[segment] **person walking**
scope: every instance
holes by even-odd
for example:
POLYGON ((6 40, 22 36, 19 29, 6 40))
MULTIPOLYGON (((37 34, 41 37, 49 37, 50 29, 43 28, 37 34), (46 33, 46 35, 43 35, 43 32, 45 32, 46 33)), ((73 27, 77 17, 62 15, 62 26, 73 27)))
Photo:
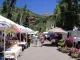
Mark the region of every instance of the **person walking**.
POLYGON ((42 47, 45 39, 43 34, 40 34, 39 36, 39 40, 41 44, 42 47))
POLYGON ((28 34, 27 39, 27 44, 29 48, 30 46, 31 40, 28 34))

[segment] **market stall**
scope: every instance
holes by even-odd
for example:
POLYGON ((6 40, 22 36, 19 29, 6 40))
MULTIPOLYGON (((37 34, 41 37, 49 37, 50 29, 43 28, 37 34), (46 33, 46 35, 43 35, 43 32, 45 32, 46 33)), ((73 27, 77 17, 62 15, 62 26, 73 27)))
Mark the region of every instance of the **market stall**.
POLYGON ((17 24, 10 20, 0 15, 0 34, 1 32, 0 36, 0 40, 1 38, 0 43, 3 43, 1 44, 0 45, 3 46, 4 50, 3 48, 4 54, 4 59, 7 58, 15 58, 13 59, 17 60, 17 58, 20 54, 21 51, 27 47, 27 40, 26 42, 27 38, 27 34, 29 34, 31 37, 34 33, 35 34, 37 33, 31 29, 27 27, 25 27, 21 25, 17 24), (25 41, 24 42, 24 40, 25 40, 25 41))
MULTIPOLYGON (((1 46, 0 47, 5 48, 3 49, 3 53, 4 53, 7 46, 5 45, 7 44, 6 41, 6 35, 7 37, 6 32, 8 29, 9 31, 10 25, 5 22, 0 21, 0 38, 1 46), (2 45, 3 43, 3 47, 2 45)), ((5 60, 5 57, 4 58, 5 60)))
POLYGON ((55 27, 57 28, 54 28, 47 31, 50 32, 58 33, 62 34, 62 39, 64 40, 66 37, 68 32, 64 30, 61 28, 55 27))
POLYGON ((51 32, 49 40, 53 43, 51 44, 54 44, 58 46, 58 44, 61 40, 64 41, 67 35, 67 31, 66 31, 61 28, 55 27, 57 28, 54 28, 47 31, 50 32, 51 32))
MULTIPOLYGON (((22 51, 22 47, 19 46, 15 46, 19 42, 17 41, 17 36, 16 35, 17 33, 21 32, 20 29, 18 29, 18 26, 16 25, 16 23, 14 23, 14 22, 0 15, 0 31, 1 31, 1 34, 0 34, 0 40, 2 44, 0 44, 1 46, 3 46, 4 49, 3 49, 4 52, 3 52, 4 53, 4 60, 5 58, 14 58, 17 59, 18 56, 19 55, 19 51, 22 51), (12 57, 13 54, 14 54, 14 57, 12 57), (7 50, 7 49, 10 49, 10 50, 7 50), (9 55, 9 56, 6 55, 9 55), (17 55, 16 54, 17 54, 17 55), (10 56, 11 55, 11 56, 10 56), (9 56, 10 56, 10 57, 9 56)), ((23 29, 22 31, 25 30, 21 26, 19 26, 21 29, 23 29)), ((22 43, 21 43, 22 44, 22 43)))

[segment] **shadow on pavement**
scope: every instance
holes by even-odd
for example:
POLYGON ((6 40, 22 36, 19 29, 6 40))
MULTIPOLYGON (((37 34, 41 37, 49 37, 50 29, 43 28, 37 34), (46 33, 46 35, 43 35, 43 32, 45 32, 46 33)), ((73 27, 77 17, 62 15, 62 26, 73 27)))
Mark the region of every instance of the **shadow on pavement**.
POLYGON ((56 47, 56 45, 52 44, 43 44, 43 46, 52 47, 56 47))

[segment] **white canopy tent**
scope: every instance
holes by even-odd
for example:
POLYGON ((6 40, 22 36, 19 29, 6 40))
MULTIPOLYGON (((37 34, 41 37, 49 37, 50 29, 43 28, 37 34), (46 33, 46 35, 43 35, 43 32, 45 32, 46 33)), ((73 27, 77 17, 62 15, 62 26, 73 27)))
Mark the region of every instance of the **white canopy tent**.
POLYGON ((23 32, 27 33, 23 30, 25 30, 25 27, 18 24, 16 24, 17 27, 21 33, 25 33, 23 32))
POLYGON ((21 25, 15 23, 9 19, 6 18, 0 15, 0 23, 2 21, 3 22, 7 22, 5 23, 16 25, 20 32, 22 33, 26 33, 33 34, 34 31, 31 29, 27 27, 25 27, 21 25))
POLYGON ((29 33, 35 32, 33 30, 27 27, 27 28, 21 25, 17 24, 16 25, 17 27, 21 33, 26 33, 31 34, 29 33))
POLYGON ((5 30, 3 29, 8 30, 6 29, 10 28, 10 25, 5 22, 0 21, 0 30, 5 30))
POLYGON ((11 24, 16 24, 14 22, 0 15, 0 21, 4 21, 11 24))
POLYGON ((28 32, 28 34, 35 34, 33 33, 36 32, 31 29, 27 27, 26 29, 28 32))
POLYGON ((57 28, 55 28, 48 30, 48 32, 52 32, 63 33, 67 33, 67 31, 66 31, 61 28, 55 27, 57 28))

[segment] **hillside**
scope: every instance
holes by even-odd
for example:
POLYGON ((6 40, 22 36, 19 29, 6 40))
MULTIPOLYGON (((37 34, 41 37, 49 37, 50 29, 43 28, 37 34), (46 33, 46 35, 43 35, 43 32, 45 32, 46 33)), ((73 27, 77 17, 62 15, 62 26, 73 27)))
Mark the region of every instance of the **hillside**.
MULTIPOLYGON (((12 19, 9 20, 11 20, 15 22, 16 22, 16 19, 19 13, 21 14, 24 12, 22 10, 22 8, 15 8, 15 10, 11 13, 13 14, 12 19), (21 12, 22 12, 22 13, 21 13, 21 12)), ((42 17, 42 16, 34 13, 29 10, 29 13, 28 11, 27 9, 25 15, 26 13, 26 17, 28 12, 30 17, 31 16, 34 17, 38 19, 42 17)), ((5 18, 6 16, 6 15, 1 13, 2 9, 2 7, 0 7, 0 15, 4 16, 5 18)), ((25 14, 23 14, 23 15, 24 15, 25 14)), ((19 16, 19 18, 20 18, 20 17, 19 16)))
MULTIPOLYGON (((52 23, 50 24, 48 24, 48 21, 49 21, 53 20, 52 17, 48 17, 51 15, 49 14, 48 13, 46 17, 46 14, 41 15, 35 14, 36 13, 29 11, 31 10, 26 10, 26 11, 25 15, 26 17, 28 12, 30 17, 31 16, 37 19, 36 20, 34 23, 30 23, 30 24, 27 22, 25 23, 29 24, 29 28, 34 29, 32 30, 37 30, 42 32, 46 30, 46 24, 47 26, 47 23, 50 27, 52 23), (45 16, 44 17, 44 15, 45 15, 45 16), (51 18, 51 19, 50 20, 50 18, 51 18)), ((19 16, 18 18, 19 12, 21 13, 22 12, 22 8, 15 8, 15 9, 12 13, 12 18, 10 19, 16 23, 20 24, 20 19, 22 17, 19 16)), ((1 13, 2 9, 2 7, 0 7, 0 14, 5 17, 6 17, 6 15, 1 13)), ((23 23, 24 20, 24 18, 21 19, 22 21, 23 23)), ((21 24, 25 26, 25 24, 24 23, 21 24)), ((23 14, 23 16, 24 16, 24 15, 23 14)))

